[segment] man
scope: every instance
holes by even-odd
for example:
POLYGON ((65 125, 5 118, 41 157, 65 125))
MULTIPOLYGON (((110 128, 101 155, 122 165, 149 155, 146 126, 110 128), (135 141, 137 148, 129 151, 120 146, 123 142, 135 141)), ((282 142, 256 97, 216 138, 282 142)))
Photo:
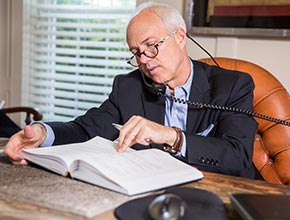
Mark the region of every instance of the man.
POLYGON ((123 152, 129 147, 140 149, 152 147, 168 151, 178 158, 202 170, 252 178, 258 174, 252 162, 253 140, 257 124, 254 119, 244 114, 200 108, 172 101, 170 95, 183 99, 189 99, 197 102, 228 106, 252 110, 253 93, 254 83, 248 74, 226 70, 217 67, 213 67, 190 59, 186 50, 186 30, 183 18, 176 10, 164 5, 148 4, 139 10, 130 21, 127 28, 127 43, 133 55, 128 63, 140 68, 128 74, 116 76, 110 96, 99 108, 91 108, 85 115, 81 116, 70 122, 51 122, 44 124, 35 124, 28 126, 11 138, 5 149, 5 153, 14 164, 28 164, 21 154, 21 148, 55 145, 85 141, 98 135, 112 140, 119 139, 118 146, 118 151, 123 152), (157 95, 150 91, 155 86, 165 88, 165 96, 157 95), (119 132, 111 123, 117 123, 123 125, 119 132))

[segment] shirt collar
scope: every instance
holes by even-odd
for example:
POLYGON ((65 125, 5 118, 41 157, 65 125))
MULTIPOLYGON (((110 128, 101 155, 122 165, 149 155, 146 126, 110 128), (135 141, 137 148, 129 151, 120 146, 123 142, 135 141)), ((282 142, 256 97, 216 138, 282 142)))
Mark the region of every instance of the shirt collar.
MULTIPOLYGON (((190 92, 191 86, 193 79, 194 73, 193 68, 193 64, 191 60, 190 61, 190 74, 188 80, 181 86, 175 88, 174 90, 174 94, 178 96, 178 95, 180 92, 180 90, 184 92, 186 97, 188 97, 188 96, 190 92)), ((169 88, 170 87, 166 86, 166 94, 169 95, 170 95, 169 88)))

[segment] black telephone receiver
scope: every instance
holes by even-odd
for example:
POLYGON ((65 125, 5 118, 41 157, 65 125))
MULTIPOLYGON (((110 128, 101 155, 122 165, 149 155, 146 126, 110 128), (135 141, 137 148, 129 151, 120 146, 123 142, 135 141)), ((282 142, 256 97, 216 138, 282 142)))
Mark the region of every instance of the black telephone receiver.
MULTIPOLYGON (((157 84, 147 77, 145 75, 141 69, 140 67, 139 69, 140 73, 141 71, 142 79, 147 89, 152 93, 156 95, 168 97, 175 102, 190 105, 196 108, 201 109, 203 108, 215 110, 233 112, 240 113, 265 120, 279 124, 285 125, 286 126, 290 126, 290 122, 285 120, 279 119, 269 116, 254 112, 244 109, 227 106, 223 106, 208 104, 201 103, 195 102, 188 100, 181 99, 174 96, 169 96, 165 94, 166 88, 166 86, 162 84, 157 84)), ((215 60, 203 47, 194 40, 187 34, 186 34, 189 39, 191 40, 204 51, 206 52, 218 67, 219 67, 218 63, 215 60)))
POLYGON ((165 95, 166 90, 166 86, 162 84, 158 84, 154 82, 149 78, 145 76, 145 75, 141 69, 140 67, 139 70, 141 73, 142 79, 147 89, 152 93, 156 95, 165 95))

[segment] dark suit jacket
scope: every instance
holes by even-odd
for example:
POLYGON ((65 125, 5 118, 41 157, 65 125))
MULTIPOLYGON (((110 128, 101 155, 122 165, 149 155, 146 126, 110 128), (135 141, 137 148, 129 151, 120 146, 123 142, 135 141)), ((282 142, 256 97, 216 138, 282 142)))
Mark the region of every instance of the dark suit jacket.
MULTIPOLYGON (((257 172, 252 162, 253 146, 254 136, 257 124, 254 119, 244 114, 215 110, 203 109, 198 109, 192 106, 188 106, 187 127, 185 132, 186 138, 187 149, 185 161, 190 164, 200 169, 215 172, 251 178, 255 178, 257 172), (212 122, 215 126, 206 138, 196 134, 207 128, 212 122)), ((114 123, 124 124, 132 115, 139 115, 164 125, 165 103, 165 98, 150 93, 142 81, 140 72, 137 70, 128 74, 116 76, 113 85, 113 89, 108 99, 98 108, 93 108, 87 111, 85 115, 81 116, 70 122, 56 122, 48 123, 53 129, 55 133, 55 145, 60 144, 84 141, 98 135, 113 140, 118 137, 118 131, 111 125, 114 123)), ((224 105, 253 111, 253 93, 254 85, 252 79, 248 74, 234 71, 226 70, 195 61, 193 61, 194 69, 194 75, 193 82, 191 87, 190 100, 203 103, 209 103, 215 105, 224 105)), ((134 149, 142 149, 145 147, 137 144, 134 149)), ((162 149, 162 146, 153 144, 150 146, 162 149)))

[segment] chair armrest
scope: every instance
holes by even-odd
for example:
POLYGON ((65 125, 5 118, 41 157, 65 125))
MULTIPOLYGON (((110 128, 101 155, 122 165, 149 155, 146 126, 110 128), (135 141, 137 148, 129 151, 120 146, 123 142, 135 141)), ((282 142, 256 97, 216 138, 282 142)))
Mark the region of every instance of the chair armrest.
POLYGON ((19 106, 21 107, 11 107, 3 108, 2 111, 7 114, 11 113, 15 113, 24 112, 26 113, 26 117, 25 122, 26 124, 30 124, 32 120, 31 121, 31 116, 33 116, 33 120, 37 121, 42 120, 43 116, 37 109, 30 107, 25 107, 19 106))

